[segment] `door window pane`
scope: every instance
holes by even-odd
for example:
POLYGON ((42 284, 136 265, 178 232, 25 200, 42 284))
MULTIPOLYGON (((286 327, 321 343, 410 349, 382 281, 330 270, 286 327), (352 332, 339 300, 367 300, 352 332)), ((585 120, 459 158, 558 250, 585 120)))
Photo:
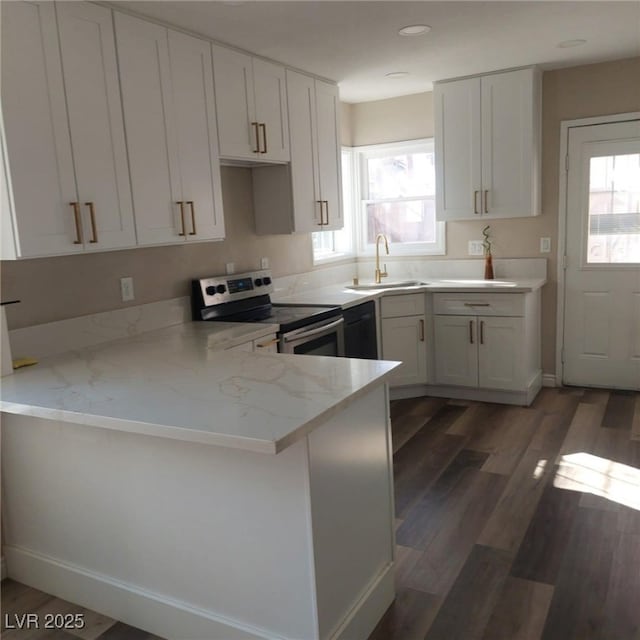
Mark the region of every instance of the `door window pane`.
POLYGON ((590 162, 589 187, 589 208, 588 263, 640 263, 640 154, 626 154, 613 156, 591 157, 590 162))

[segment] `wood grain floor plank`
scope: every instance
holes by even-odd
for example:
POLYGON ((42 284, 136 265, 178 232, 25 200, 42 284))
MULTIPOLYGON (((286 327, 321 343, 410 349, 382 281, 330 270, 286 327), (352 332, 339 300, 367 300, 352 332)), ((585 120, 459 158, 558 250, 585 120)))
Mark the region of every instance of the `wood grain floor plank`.
POLYGON ((580 401, 589 404, 600 404, 605 405, 608 403, 610 391, 603 389, 591 388, 592 389, 587 389, 586 388, 580 401))
POLYGON ((392 604, 369 637, 369 640, 422 640, 430 627, 441 605, 442 599, 430 594, 403 587, 397 590, 396 598, 392 604))
POLYGON ((631 432, 632 424, 634 415, 635 403, 635 398, 634 394, 615 391, 610 393, 605 413, 603 417, 601 425, 603 428, 616 429, 620 429, 631 432))
POLYGON ((499 413, 500 409, 498 405, 483 403, 475 403, 469 405, 466 411, 448 428, 447 433, 451 435, 455 435, 471 437, 485 429, 487 424, 493 423, 495 414, 499 413))
POLYGON ((424 640, 475 640, 481 638, 485 628, 501 592, 509 570, 510 558, 505 552, 487 547, 475 545, 443 603, 424 640))
POLYGON ((8 614, 12 618, 13 614, 34 613, 48 601, 53 598, 51 595, 17 582, 7 577, 1 584, 2 610, 2 629, 4 632, 6 619, 4 614, 8 614))
POLYGON ((118 622, 105 632, 100 638, 100 640, 163 640, 163 638, 142 630, 132 627, 121 622, 118 622))
POLYGON ((542 637, 542 640, 602 640, 602 631, 605 620, 605 604, 609 587, 609 580, 614 554, 620 535, 611 524, 609 514, 603 511, 588 509, 579 509, 574 519, 570 537, 559 572, 542 637))
POLYGON ((395 548, 394 573, 396 587, 398 588, 406 585, 408 576, 421 556, 423 552, 412 548, 397 544, 395 548))
POLYGON ((606 408, 606 404, 594 404, 580 403, 577 407, 571 421, 567 434, 560 451, 560 455, 564 455, 594 450, 593 449, 598 436, 601 422, 606 408))
POLYGON ((38 610, 41 619, 47 614, 78 614, 82 616, 84 627, 77 629, 68 629, 67 632, 73 636, 85 640, 96 640, 99 636, 116 623, 114 619, 85 608, 80 606, 58 598, 53 598, 42 605, 38 610))
POLYGON ((554 585, 556 581, 562 560, 566 550, 575 516, 578 510, 580 494, 576 492, 558 489, 549 484, 544 490, 514 561, 510 575, 537 582, 541 582, 554 585))
POLYGON ((617 545, 614 552, 610 581, 605 604, 604 619, 604 627, 600 637, 609 640, 631 638, 640 638, 640 534, 624 534, 619 536, 617 545))
POLYGON ((482 640, 539 640, 543 630, 554 590, 553 586, 542 583, 538 583, 509 576, 506 580, 499 598, 484 633, 482 640))
POLYGON ((449 516, 449 511, 461 505, 455 503, 466 494, 472 473, 479 470, 486 460, 488 454, 463 449, 458 454, 415 504, 407 512, 406 517, 396 533, 396 543, 423 550, 449 516))
POLYGON ((407 586, 438 595, 446 595, 453 584, 472 550, 478 537, 504 488, 507 479, 497 474, 490 474, 480 471, 470 471, 464 494, 457 497, 448 509, 443 509, 438 518, 439 527, 425 547, 425 551, 407 577, 407 586))

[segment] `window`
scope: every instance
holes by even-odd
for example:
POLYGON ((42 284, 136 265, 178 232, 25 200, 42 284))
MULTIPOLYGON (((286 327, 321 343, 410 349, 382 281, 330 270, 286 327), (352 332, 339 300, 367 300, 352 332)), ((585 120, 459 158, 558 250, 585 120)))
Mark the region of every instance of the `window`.
POLYGON ((372 251, 377 233, 384 233, 393 245, 396 252, 418 254, 445 254, 444 223, 435 220, 435 172, 433 139, 408 142, 378 145, 358 148, 361 195, 360 238, 360 250, 365 253, 372 251))
POLYGON ((314 263, 318 263, 347 258, 354 255, 353 239, 354 181, 354 156, 351 148, 342 148, 342 178, 344 226, 342 230, 316 232, 312 233, 312 239, 314 263))

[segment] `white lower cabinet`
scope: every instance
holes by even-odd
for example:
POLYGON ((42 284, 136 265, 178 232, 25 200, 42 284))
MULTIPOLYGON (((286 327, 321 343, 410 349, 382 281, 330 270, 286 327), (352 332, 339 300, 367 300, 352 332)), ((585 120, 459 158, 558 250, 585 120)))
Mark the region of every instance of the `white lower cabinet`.
POLYGON ((425 294, 406 294, 387 296, 381 298, 382 359, 389 360, 402 361, 402 366, 396 369, 391 376, 389 381, 392 386, 401 386, 427 383, 426 319, 425 312, 425 294))
POLYGON ((273 353, 277 353, 277 339, 276 334, 271 334, 254 340, 250 340, 225 349, 227 351, 232 350, 250 352, 273 353))
POLYGON ((541 377, 540 365, 539 292, 510 294, 484 294, 480 293, 456 294, 434 293, 434 356, 435 368, 434 381, 436 385, 503 392, 523 392, 523 402, 528 403, 540 387, 541 377))

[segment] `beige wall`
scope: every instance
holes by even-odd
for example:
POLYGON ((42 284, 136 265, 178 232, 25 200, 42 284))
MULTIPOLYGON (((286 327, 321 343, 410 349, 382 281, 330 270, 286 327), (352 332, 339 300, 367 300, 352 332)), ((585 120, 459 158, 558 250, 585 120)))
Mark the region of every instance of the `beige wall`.
POLYGON ((259 268, 261 256, 269 258, 275 276, 309 271, 312 267, 312 251, 309 235, 285 236, 256 236, 254 230, 251 177, 250 169, 222 167, 222 184, 227 237, 225 241, 176 246, 158 247, 91 254, 2 262, 2 299, 21 299, 22 303, 7 308, 8 323, 11 329, 180 296, 190 295, 190 278, 224 273, 225 262, 234 262, 237 272, 259 268), (136 300, 132 303, 121 303, 119 278, 124 276, 133 276, 136 300))
MULTIPOLYGON (((304 272, 313 269, 310 235, 257 237, 254 232, 251 196, 251 172, 245 169, 223 167, 222 174, 227 238, 224 242, 130 250, 98 254, 29 260, 2 263, 2 299, 21 298, 22 304, 8 307, 10 329, 127 306, 120 301, 119 278, 126 275, 134 278, 137 304, 188 294, 190 277, 224 272, 225 262, 235 261, 237 271, 257 268, 261 256, 269 256, 275 276, 304 272)), ((542 215, 536 218, 491 222, 495 257, 539 257, 539 237, 552 237, 552 252, 549 258, 549 283, 543 291, 543 371, 555 371, 555 335, 558 204, 558 165, 560 124, 562 120, 640 110, 640 58, 546 72, 543 77, 543 128, 542 215)), ((432 94, 425 93, 395 99, 342 106, 342 136, 345 144, 362 145, 433 136, 432 94)), ((479 239, 483 221, 470 221, 447 224, 447 258, 466 258, 468 239, 479 239)))

